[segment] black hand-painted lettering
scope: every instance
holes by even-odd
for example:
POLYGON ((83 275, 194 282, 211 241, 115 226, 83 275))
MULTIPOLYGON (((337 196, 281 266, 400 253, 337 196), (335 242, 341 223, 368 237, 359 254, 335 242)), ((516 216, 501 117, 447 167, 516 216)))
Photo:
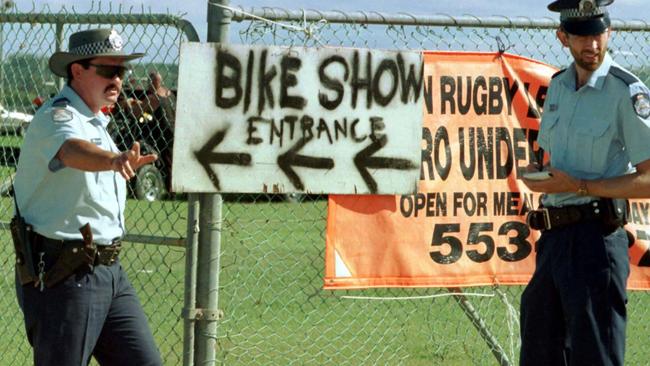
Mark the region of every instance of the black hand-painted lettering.
POLYGON ((302 139, 310 140, 312 139, 314 135, 312 129, 314 125, 314 120, 311 116, 307 115, 303 115, 300 120, 300 126, 302 134, 302 139))
POLYGON ((295 126, 298 120, 298 116, 288 115, 283 118, 283 123, 285 123, 289 125, 289 140, 294 140, 295 126))
POLYGON ((241 80, 241 65, 237 57, 220 48, 217 52, 216 73, 216 94, 216 105, 221 108, 227 109, 235 106, 240 102, 242 95, 242 89, 240 84, 241 80), (232 96, 228 97, 224 95, 226 90, 232 90, 232 96), (230 70, 229 75, 226 75, 226 70, 230 70))
MULTIPOLYGON (((424 86, 424 97, 425 105, 427 112, 427 114, 433 114, 433 77, 430 75, 427 76, 427 81, 424 86)), ((442 108, 444 109, 444 102, 442 108)), ((442 99, 442 94, 441 97, 442 99)))
POLYGON ((432 247, 440 247, 446 244, 449 246, 448 254, 442 254, 442 251, 436 250, 430 251, 430 256, 435 263, 442 264, 452 264, 457 262, 462 256, 462 242, 454 236, 444 236, 448 233, 460 233, 460 224, 435 224, 431 244, 432 247))
POLYGON ((364 88, 366 91, 366 108, 370 109, 372 105, 372 93, 371 89, 372 85, 372 52, 366 52, 367 57, 365 64, 365 77, 360 76, 360 58, 359 51, 354 51, 353 55, 352 72, 350 83, 352 91, 351 102, 352 108, 357 108, 357 101, 359 90, 364 88))
POLYGON ((221 190, 219 180, 216 174, 212 169, 210 165, 213 164, 223 164, 245 166, 250 166, 252 159, 250 154, 244 153, 218 153, 213 151, 223 140, 227 132, 228 128, 216 132, 214 136, 207 141, 200 150, 194 152, 196 158, 205 171, 217 191, 221 190))
POLYGON ((401 93, 401 99, 402 103, 407 104, 412 89, 413 93, 413 101, 417 102, 422 92, 424 72, 424 64, 422 63, 417 65, 413 64, 409 65, 408 73, 406 72, 404 59, 401 54, 397 54, 397 64, 399 68, 399 71, 402 88, 401 93), (417 71, 414 69, 418 67, 417 71))
POLYGON ((342 121, 338 120, 338 119, 334 121, 335 126, 334 127, 335 135, 335 139, 338 141, 340 137, 338 136, 341 136, 347 138, 348 132, 347 134, 348 123, 347 118, 343 118, 343 120, 342 121))
POLYGON ((354 142, 361 142, 365 140, 368 136, 366 135, 361 136, 357 135, 356 128, 359 122, 359 121, 358 117, 357 119, 354 119, 351 124, 351 138, 352 138, 354 142))
POLYGON ((373 116, 369 118, 371 130, 370 137, 372 141, 375 141, 382 136, 384 136, 384 134, 379 133, 384 130, 386 126, 384 122, 382 117, 374 116, 373 116))
POLYGON ((386 106, 391 102, 397 91, 398 85, 398 72, 396 62, 390 59, 385 59, 380 62, 373 78, 372 89, 373 96, 376 102, 381 106, 386 106), (383 95, 381 87, 383 76, 386 72, 390 79, 390 86, 389 91, 383 95))
POLYGON ((261 55, 259 68, 258 83, 258 114, 262 115, 266 102, 267 98, 269 107, 271 109, 275 106, 273 92, 270 84, 277 74, 276 67, 272 66, 267 70, 266 65, 268 50, 263 50, 261 55))
POLYGON ((245 89, 243 110, 245 114, 250 107, 252 91, 253 71, 254 65, 255 55, 253 50, 249 50, 246 72, 245 89))
POLYGON ((383 135, 380 137, 354 156, 354 163, 371 193, 376 194, 378 190, 376 182, 367 169, 386 169, 405 170, 418 169, 410 160, 396 158, 380 157, 374 157, 373 155, 387 144, 388 140, 387 135, 383 135))
POLYGON ((299 190, 304 191, 305 187, 300 178, 293 169, 293 166, 297 166, 314 169, 324 169, 328 170, 334 168, 334 163, 333 159, 327 158, 321 158, 297 154, 311 139, 302 138, 292 147, 286 152, 278 156, 277 161, 278 166, 289 179, 292 185, 299 190))
POLYGON ((298 71, 301 66, 301 61, 299 58, 287 55, 283 57, 281 61, 280 94, 280 106, 283 108, 291 108, 301 110, 306 106, 306 101, 303 97, 295 95, 289 95, 288 89, 297 85, 298 81, 294 72, 298 71))
POLYGON ((247 137, 246 144, 251 145, 257 145, 263 142, 263 139, 256 135, 257 130, 256 123, 271 123, 271 120, 266 119, 259 117, 250 117, 247 121, 248 126, 247 129, 247 137))
POLYGON ((326 72, 328 66, 333 63, 340 63, 344 69, 343 81, 347 81, 349 76, 349 68, 344 58, 338 55, 334 55, 329 57, 320 65, 318 73, 319 73, 319 79, 322 86, 336 93, 335 99, 329 100, 327 93, 319 92, 319 104, 328 110, 335 110, 340 104, 344 97, 344 86, 339 80, 329 77, 326 72))
POLYGON ((327 123, 326 122, 323 118, 319 118, 319 123, 317 127, 317 137, 319 140, 324 132, 327 136, 328 140, 330 144, 333 144, 332 136, 327 123))

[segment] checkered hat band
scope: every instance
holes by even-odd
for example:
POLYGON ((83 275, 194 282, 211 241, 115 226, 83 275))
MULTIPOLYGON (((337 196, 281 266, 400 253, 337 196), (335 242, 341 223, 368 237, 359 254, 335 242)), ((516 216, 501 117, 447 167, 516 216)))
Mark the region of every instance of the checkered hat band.
POLYGON ((83 56, 84 55, 92 55, 106 53, 112 53, 120 50, 112 46, 108 39, 103 41, 86 44, 70 49, 69 52, 70 53, 83 56))
POLYGON ((606 14, 607 10, 603 7, 595 7, 592 11, 588 12, 583 12, 576 8, 568 9, 561 10, 560 17, 562 21, 574 18, 588 18, 601 15, 606 14))

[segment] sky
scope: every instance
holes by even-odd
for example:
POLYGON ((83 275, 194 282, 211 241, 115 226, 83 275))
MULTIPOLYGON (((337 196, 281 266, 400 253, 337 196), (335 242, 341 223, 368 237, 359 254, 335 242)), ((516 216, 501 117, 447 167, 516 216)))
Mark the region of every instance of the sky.
MULTIPOLYGON (((415 15, 421 14, 430 15, 434 14, 487 16, 498 15, 510 17, 521 16, 531 18, 557 18, 558 14, 549 12, 546 7, 550 1, 530 0, 455 0, 451 1, 435 0, 317 0, 249 0, 247 1, 230 1, 230 6, 247 8, 274 7, 297 10, 301 9, 378 12, 395 13, 403 12, 415 15)), ((125 10, 132 6, 136 12, 143 8, 155 13, 185 14, 184 17, 192 22, 202 40, 205 40, 207 26, 206 22, 207 0, 135 0, 113 1, 69 0, 14 0, 19 11, 30 11, 35 8, 39 12, 46 4, 54 11, 59 11, 63 5, 68 11, 73 7, 77 13, 87 13, 91 8, 91 3, 95 10, 100 2, 103 9, 110 5, 114 7, 121 3, 125 10)), ((648 8, 648 0, 617 0, 608 8, 613 19, 636 20, 650 22, 650 12, 648 8)))

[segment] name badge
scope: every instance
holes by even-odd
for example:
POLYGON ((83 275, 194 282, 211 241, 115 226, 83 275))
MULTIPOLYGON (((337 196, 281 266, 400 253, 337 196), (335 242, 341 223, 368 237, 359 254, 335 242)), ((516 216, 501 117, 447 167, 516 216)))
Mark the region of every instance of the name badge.
POLYGON ((550 104, 549 107, 549 111, 552 112, 557 111, 558 109, 558 105, 556 104, 550 104))
POLYGON ((101 138, 92 138, 91 141, 93 143, 96 145, 101 145, 102 141, 101 138))

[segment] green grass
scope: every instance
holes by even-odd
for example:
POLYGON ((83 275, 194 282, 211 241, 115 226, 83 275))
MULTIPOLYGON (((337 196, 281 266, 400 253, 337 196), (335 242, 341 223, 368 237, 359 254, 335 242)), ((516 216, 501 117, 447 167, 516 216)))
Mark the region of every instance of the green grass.
MULTIPOLYGON (((344 299, 344 295, 404 297, 448 293, 443 289, 382 289, 358 291, 322 291, 326 200, 299 204, 276 202, 241 203, 228 201, 224 204, 219 304, 225 315, 218 326, 217 362, 226 365, 362 365, 369 364, 392 365, 497 365, 495 358, 454 299, 445 297, 416 300, 385 301, 344 299)), ((182 364, 183 322, 180 318, 183 302, 185 257, 183 248, 126 243, 122 262, 143 303, 166 365, 182 364)), ((30 350, 24 338, 21 318, 13 290, 13 265, 10 245, 5 245, 0 253, 3 277, 0 288, 3 311, 0 316, 0 365, 30 364, 30 350)), ((169 201, 150 204, 129 200, 127 219, 131 232, 137 230, 145 235, 178 237, 186 235, 186 204, 181 201, 169 201)), ((467 297, 515 365, 516 349, 517 325, 508 323, 508 312, 502 298, 496 297, 467 297)), ((650 353, 644 345, 650 319, 647 309, 650 299, 645 291, 630 293, 627 365, 646 365, 650 353)), ((513 308, 518 308, 521 287, 500 287, 513 308)), ((470 288, 466 292, 494 293, 493 288, 470 288)), ((10 208, 11 200, 5 197, 0 202, 5 212, 10 208)), ((9 243, 7 232, 2 230, 4 242, 9 243)))

